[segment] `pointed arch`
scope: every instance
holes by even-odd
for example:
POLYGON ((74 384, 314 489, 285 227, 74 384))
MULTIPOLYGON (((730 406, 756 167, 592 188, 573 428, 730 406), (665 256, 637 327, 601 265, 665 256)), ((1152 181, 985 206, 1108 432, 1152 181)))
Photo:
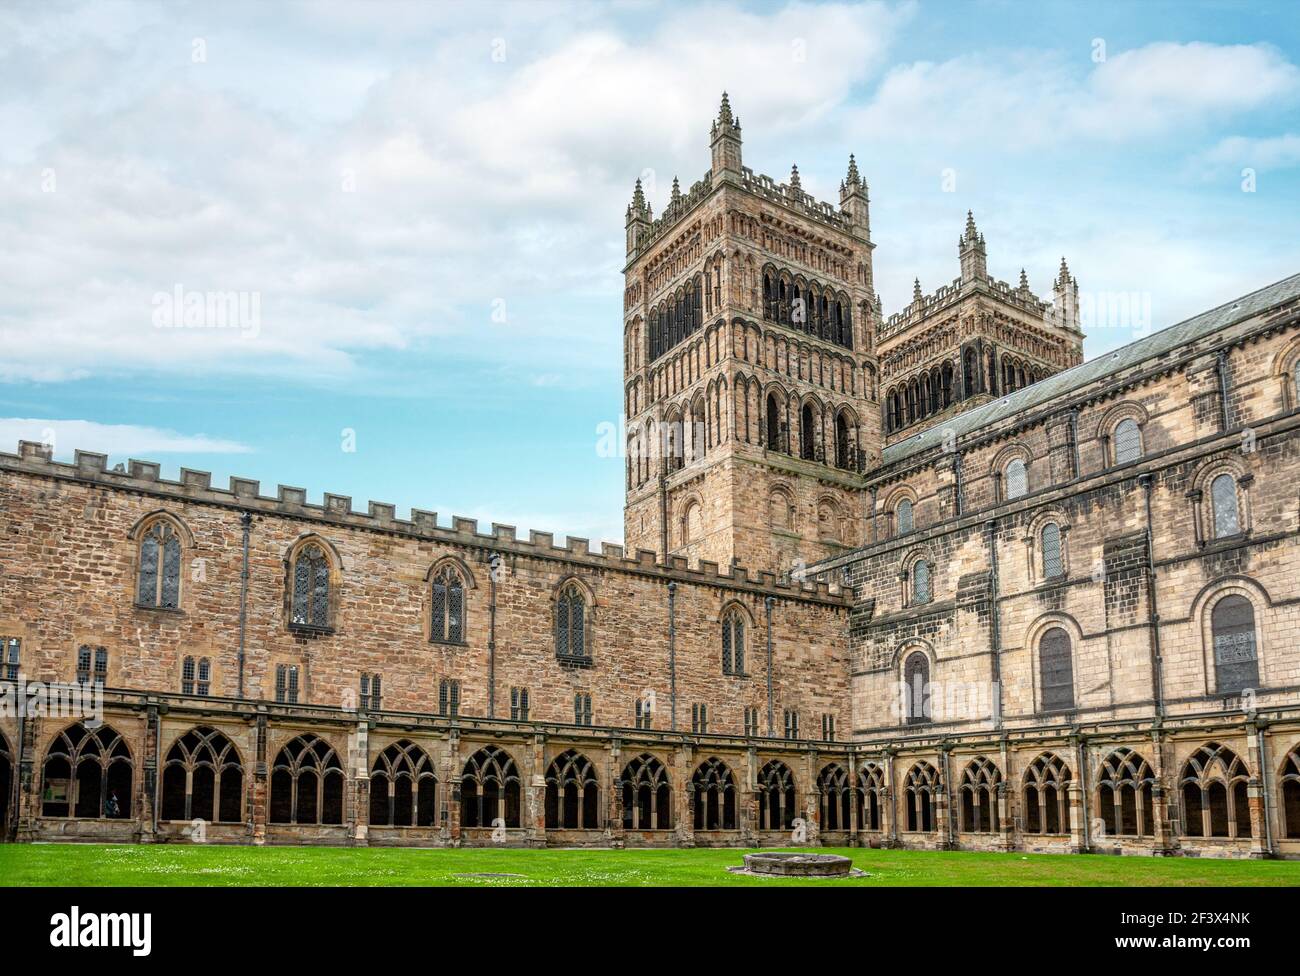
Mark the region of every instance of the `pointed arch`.
POLYGON ((1069 766, 1058 755, 1049 751, 1038 756, 1027 768, 1023 780, 1024 829, 1027 834, 1069 834, 1071 827, 1069 792, 1071 773, 1069 766))
POLYGON ((92 730, 81 722, 65 728, 54 736, 46 751, 42 767, 42 816, 69 819, 130 819, 133 811, 133 784, 134 762, 127 741, 111 725, 103 724, 92 730))
POLYGON ((569 829, 592 830, 601 828, 600 803, 600 789, 594 765, 581 753, 569 748, 550 763, 545 776, 545 827, 549 830, 569 829))
POLYGON ((439 785, 434 762, 424 749, 410 740, 402 738, 394 742, 381 751, 372 765, 370 773, 370 826, 433 827, 438 825, 439 785))
POLYGON ((737 830, 737 792, 734 776, 728 765, 718 757, 714 756, 707 759, 692 774, 691 789, 694 829, 698 831, 737 830))
POLYGON ((280 749, 271 771, 269 823, 279 824, 340 825, 344 822, 344 796, 345 774, 337 752, 327 740, 307 732, 294 738, 280 749))
POLYGON ((759 830, 786 830, 793 828, 793 820, 798 814, 794 777, 788 766, 780 760, 769 760, 759 771, 757 781, 759 805, 759 830))
POLYGON ((498 747, 489 745, 477 751, 464 764, 461 779, 461 826, 473 828, 491 828, 499 825, 508 828, 518 828, 520 824, 520 795, 521 781, 515 761, 509 753, 498 747))
POLYGON ((238 823, 244 821, 243 808, 244 771, 239 751, 224 733, 208 726, 196 726, 176 738, 166 752, 162 770, 160 816, 163 820, 186 821, 198 818, 215 823, 238 823))

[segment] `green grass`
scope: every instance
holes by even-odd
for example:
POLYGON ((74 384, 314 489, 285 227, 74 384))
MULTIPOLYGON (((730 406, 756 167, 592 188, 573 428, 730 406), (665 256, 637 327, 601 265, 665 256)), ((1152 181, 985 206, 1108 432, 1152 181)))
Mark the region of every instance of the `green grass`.
POLYGON ((375 849, 168 845, 0 844, 0 885, 19 886, 259 886, 447 886, 779 886, 793 884, 872 886, 1206 886, 1300 885, 1300 862, 1073 855, 1042 855, 854 849, 816 849, 845 854, 870 876, 843 880, 800 882, 732 875, 723 869, 740 864, 742 851, 731 849, 659 850, 375 849), (518 877, 463 877, 475 873, 522 875, 518 877))

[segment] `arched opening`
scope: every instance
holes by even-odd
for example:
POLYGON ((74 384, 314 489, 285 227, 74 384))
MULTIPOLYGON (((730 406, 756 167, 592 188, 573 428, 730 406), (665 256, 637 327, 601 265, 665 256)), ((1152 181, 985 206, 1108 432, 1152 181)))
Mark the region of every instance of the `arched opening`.
POLYGON ((371 826, 430 827, 438 826, 438 783, 433 762, 423 748, 403 738, 384 749, 373 763, 370 778, 370 822, 371 826))
POLYGON ((125 740, 110 725, 102 725, 92 731, 79 723, 66 729, 57 736, 47 752, 42 769, 42 817, 86 819, 130 819, 133 808, 133 761, 125 740))
POLYGON ((915 651, 906 658, 903 671, 904 687, 904 713, 907 724, 923 724, 929 722, 931 717, 929 659, 923 651, 915 651))
POLYGON ((733 774, 727 765, 716 757, 711 757, 698 767, 692 777, 692 798, 694 830, 737 830, 736 789, 733 774))
POLYGON ((883 767, 879 763, 868 762, 858 771, 859 783, 858 798, 860 802, 858 820, 860 829, 876 831, 883 829, 882 812, 885 795, 884 790, 885 784, 883 767))
POLYGON ((836 415, 835 424, 835 446, 836 466, 842 469, 850 469, 850 435, 848 422, 845 413, 841 412, 836 415))
POLYGON ((1024 782, 1024 796, 1025 832, 1035 834, 1066 834, 1070 832, 1071 821, 1069 799, 1069 786, 1071 775, 1069 768, 1057 755, 1049 752, 1038 757, 1026 772, 1024 782))
POLYGON ((461 785, 462 826, 478 828, 497 827, 516 828, 520 826, 520 779, 514 759, 506 752, 494 746, 487 746, 471 756, 464 766, 461 785))
POLYGON ((238 823, 243 821, 243 793, 244 779, 241 759, 235 747, 223 733, 209 727, 196 727, 177 739, 167 752, 163 768, 160 816, 165 820, 188 821, 196 818, 215 823, 238 823))
POLYGON ((805 403, 801 409, 800 420, 800 458, 807 460, 814 460, 816 455, 815 444, 814 415, 811 404, 805 403))
POLYGON ((270 822, 276 824, 341 825, 343 821, 344 770, 337 754, 327 741, 312 734, 305 734, 295 738, 280 750, 271 772, 270 822))
POLYGON ((1186 836, 1201 837, 1245 838, 1253 835, 1248 798, 1249 772, 1242 760, 1231 750, 1212 741, 1200 748, 1183 765, 1179 783, 1183 807, 1183 831, 1186 836))
POLYGON ((1000 769, 985 757, 977 757, 965 766, 959 789, 962 830, 969 833, 996 832, 999 828, 998 787, 1001 782, 1000 769))
POLYGON ((849 782, 847 771, 837 763, 832 763, 824 767, 818 778, 820 813, 819 822, 822 830, 839 831, 851 830, 852 825, 851 815, 854 803, 854 791, 849 782))
POLYGON ((765 446, 770 450, 781 451, 782 446, 780 415, 775 394, 769 394, 766 401, 766 437, 765 446))
POLYGON ((1259 687, 1259 677, 1254 607, 1250 600, 1239 594, 1230 594, 1215 602, 1211 615, 1211 623, 1215 676, 1215 691, 1220 694, 1235 695, 1259 687))
POLYGON ((1042 711, 1068 710, 1074 707, 1072 655, 1072 643, 1069 635, 1062 627, 1052 627, 1043 634, 1039 641, 1039 658, 1042 711))
POLYGON ((672 791, 665 768, 659 760, 648 754, 642 754, 626 765, 620 778, 623 801, 623 823, 626 830, 672 830, 672 791))
POLYGON ((934 830, 936 825, 935 812, 935 793, 938 783, 938 775, 934 767, 926 761, 920 761, 908 771, 903 792, 905 819, 905 829, 910 832, 929 832, 934 830))
POLYGON ((573 750, 567 750, 555 759, 548 768, 546 776, 545 811, 545 827, 550 830, 563 829, 594 830, 601 826, 598 783, 593 766, 585 756, 573 750))
POLYGON ((1106 831, 1115 836, 1153 836, 1154 830, 1153 786, 1154 776, 1150 766, 1142 756, 1126 748, 1120 748, 1111 753, 1103 763, 1098 775, 1097 797, 1099 817, 1104 821, 1106 831))
POLYGON ((791 830, 797 812, 795 788, 792 773, 783 762, 774 759, 763 766, 758 775, 759 813, 759 830, 791 830))

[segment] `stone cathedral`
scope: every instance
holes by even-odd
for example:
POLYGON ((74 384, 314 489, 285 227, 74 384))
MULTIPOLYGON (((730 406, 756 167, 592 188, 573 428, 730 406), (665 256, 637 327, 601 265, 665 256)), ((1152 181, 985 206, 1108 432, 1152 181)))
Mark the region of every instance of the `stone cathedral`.
POLYGON ((625 545, 601 544, 393 506, 235 478, 220 487, 209 473, 77 452, 68 460, 31 441, 0 457, 0 836, 15 841, 454 846, 745 846, 791 844, 1251 857, 1300 855, 1300 276, 1289 277, 1084 362, 1078 283, 1063 260, 1048 293, 995 278, 975 216, 954 214, 957 276, 887 316, 874 289, 869 189, 852 156, 835 203, 804 192, 797 169, 781 184, 743 164, 741 123, 724 96, 710 133, 710 169, 655 216, 639 184, 625 213, 624 392, 627 424, 625 545))

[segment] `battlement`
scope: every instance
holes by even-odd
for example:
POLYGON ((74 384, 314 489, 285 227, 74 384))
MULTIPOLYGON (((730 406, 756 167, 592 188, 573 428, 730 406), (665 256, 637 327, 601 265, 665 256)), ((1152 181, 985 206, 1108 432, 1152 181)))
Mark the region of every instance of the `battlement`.
POLYGON ((752 575, 744 566, 734 566, 724 573, 716 563, 701 560, 692 568, 683 557, 670 557, 668 564, 659 563, 654 550, 640 549, 628 554, 622 545, 603 542, 595 553, 588 539, 567 535, 564 545, 556 545, 553 531, 528 530, 526 539, 519 537, 515 526, 493 523, 490 532, 480 532, 477 520, 453 515, 450 525, 440 524, 437 512, 411 508, 409 519, 398 518, 394 504, 369 501, 365 512, 354 511, 352 497, 325 492, 320 504, 307 501, 307 490, 279 484, 275 496, 262 495, 259 481, 231 475, 228 488, 213 486, 211 473, 181 467, 176 481, 162 478, 160 463, 133 459, 110 470, 105 454, 77 450, 71 463, 54 460, 48 444, 20 440, 16 455, 0 451, 0 471, 97 484, 113 490, 145 493, 191 503, 208 504, 289 518, 324 522, 355 529, 394 533, 446 544, 488 550, 525 557, 562 560, 589 568, 658 576, 668 581, 714 585, 781 598, 848 606, 851 595, 832 583, 788 580, 766 571, 752 575))
MULTIPOLYGON (((966 284, 960 276, 911 303, 883 320, 879 335, 880 340, 887 339, 925 320, 957 302, 971 292, 965 289, 966 284)), ((1057 319, 1056 307, 1052 302, 1043 300, 1028 290, 988 276, 980 279, 976 284, 1003 303, 1020 309, 1047 324, 1055 324, 1057 319)))

